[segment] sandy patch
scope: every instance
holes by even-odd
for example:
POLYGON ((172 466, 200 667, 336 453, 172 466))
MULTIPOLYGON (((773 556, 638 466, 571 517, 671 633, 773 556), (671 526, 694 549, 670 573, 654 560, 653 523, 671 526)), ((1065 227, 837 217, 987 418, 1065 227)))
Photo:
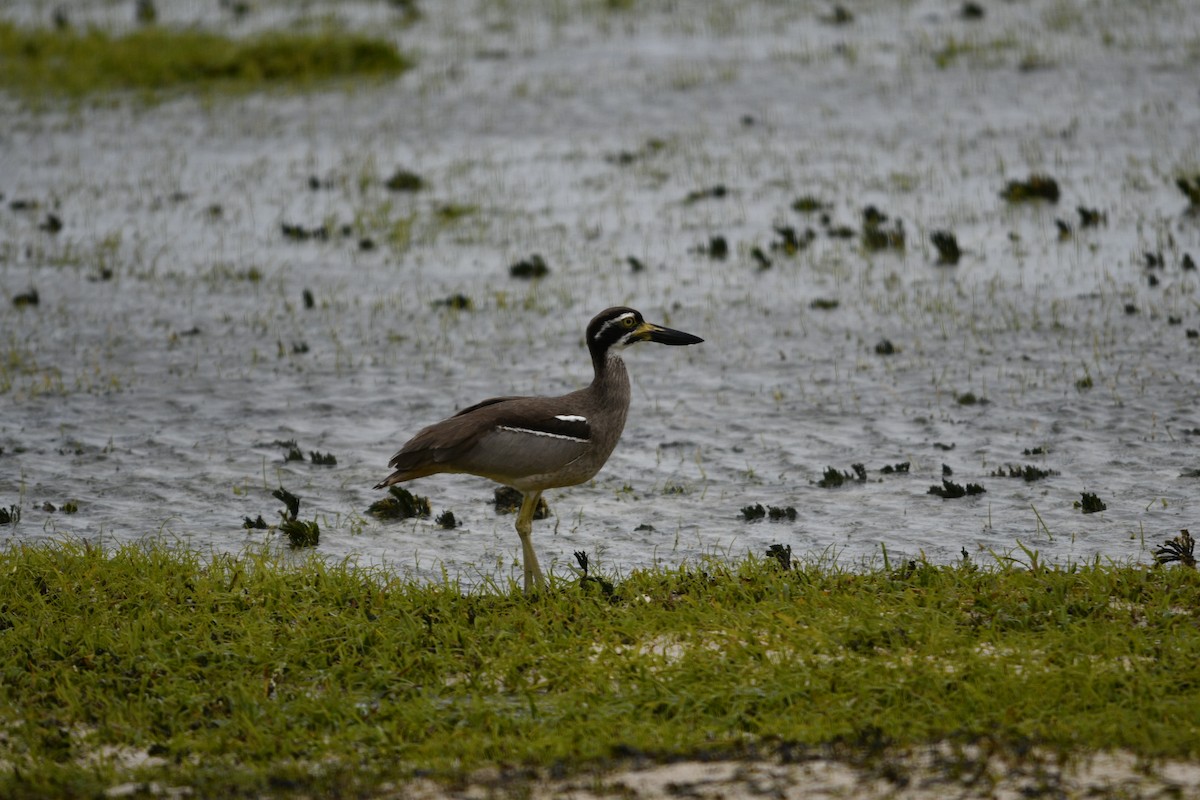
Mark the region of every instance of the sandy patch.
POLYGON ((777 760, 684 761, 666 764, 641 765, 564 779, 484 773, 461 786, 448 787, 426 779, 387 789, 381 796, 425 800, 480 800, 511 797, 578 800, 676 798, 744 800, 768 798, 817 800, 851 798, 900 798, 911 799, 977 798, 1016 799, 1031 797, 1082 798, 1110 797, 1169 798, 1200 796, 1200 763, 1175 761, 1147 763, 1126 752, 1103 753, 1067 762, 1036 754, 1022 759, 984 755, 975 749, 939 746, 873 760, 867 765, 830 758, 807 758, 792 762, 777 760))

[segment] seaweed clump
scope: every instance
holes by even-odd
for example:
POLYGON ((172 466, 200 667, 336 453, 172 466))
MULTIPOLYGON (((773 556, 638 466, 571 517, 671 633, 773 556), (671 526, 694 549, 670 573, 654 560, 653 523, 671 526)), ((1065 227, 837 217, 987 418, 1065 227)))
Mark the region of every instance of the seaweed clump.
POLYGON ((801 250, 807 247, 817 236, 811 228, 806 228, 803 234, 798 234, 794 226, 782 225, 777 225, 773 227, 779 238, 770 242, 770 249, 774 252, 781 252, 788 256, 794 255, 801 250))
POLYGON ((962 253, 955 235, 951 231, 938 230, 931 233, 931 241, 938 252, 938 263, 945 265, 956 265, 960 259, 962 253))
POLYGON ((1057 474, 1057 472, 1048 469, 1044 469, 1031 465, 1006 465, 997 469, 991 473, 993 477, 999 477, 1020 478, 1027 482, 1034 482, 1057 474))
POLYGON ((432 513, 431 505, 428 498, 416 495, 401 486, 390 486, 388 496, 371 504, 367 509, 367 513, 381 519, 406 519, 414 517, 428 518, 432 513))
POLYGON ((543 257, 536 253, 513 264, 509 267, 510 277, 524 279, 540 279, 549 274, 550 270, 543 257))
POLYGON ((1173 539, 1164 543, 1154 554, 1156 561, 1161 564, 1178 562, 1184 566, 1194 569, 1196 568, 1196 560, 1194 552, 1195 542, 1188 529, 1181 529, 1180 534, 1173 539))
POLYGON ((867 478, 865 465, 861 463, 851 464, 852 472, 842 472, 831 466, 826 468, 822 477, 816 484, 822 488, 837 488, 848 482, 862 483, 866 482, 867 478))
MULTIPOLYGON (((294 548, 313 547, 318 546, 320 533, 318 524, 315 520, 311 521, 298 520, 298 514, 300 501, 299 497, 293 494, 281 486, 271 494, 285 504, 285 509, 280 512, 282 519, 279 528, 288 538, 290 546, 294 548)), ((254 524, 257 528, 257 519, 254 524)))
MULTIPOLYGON (((523 501, 523 496, 521 492, 511 487, 502 486, 495 489, 493 499, 495 511, 498 514, 518 512, 523 501)), ((551 513, 549 506, 544 497, 540 497, 533 516, 534 521, 548 518, 551 513)))
POLYGON ((934 485, 929 487, 927 494, 939 496, 943 499, 954 499, 986 493, 986 489, 982 485, 973 483, 969 483, 962 485, 943 477, 942 486, 934 485))
POLYGON ((770 506, 764 507, 760 502, 743 508, 740 513, 745 521, 752 522, 767 519, 773 522, 795 521, 799 514, 793 506, 781 507, 770 506))
POLYGON ((421 176, 414 172, 402 168, 397 170, 389 177, 385 183, 386 188, 392 191, 401 192, 415 192, 420 191, 425 188, 425 181, 421 176))
POLYGON ((863 226, 861 235, 864 248, 869 251, 876 251, 889 249, 898 250, 905 250, 905 235, 902 220, 896 220, 893 226, 887 228, 885 224, 890 218, 874 206, 867 206, 863 211, 863 226))
POLYGON ((723 184, 718 184, 711 187, 690 191, 684 199, 684 203, 691 204, 708 199, 720 199, 725 197, 729 193, 723 184))
POLYGON ((792 549, 790 545, 776 544, 771 544, 766 551, 767 556, 776 560, 780 568, 786 571, 792 570, 792 549))
POLYGON ((719 234, 711 236, 707 244, 702 244, 695 248, 695 252, 706 255, 715 260, 723 260, 727 258, 729 254, 729 246, 725 237, 719 234))
POLYGON ((1056 204, 1060 196, 1060 190, 1057 182, 1054 178, 1047 175, 1034 173, 1025 181, 1009 181, 1001 193, 1002 198, 1010 203, 1029 202, 1039 200, 1043 200, 1056 204))
POLYGON ((1187 198, 1189 202, 1189 210, 1200 210, 1200 173, 1192 176, 1179 176, 1176 180, 1176 185, 1187 198))
POLYGON ((1081 492, 1081 501, 1076 501, 1074 506, 1081 509, 1083 514, 1090 514, 1100 512, 1106 510, 1107 506, 1095 493, 1087 492, 1081 492))

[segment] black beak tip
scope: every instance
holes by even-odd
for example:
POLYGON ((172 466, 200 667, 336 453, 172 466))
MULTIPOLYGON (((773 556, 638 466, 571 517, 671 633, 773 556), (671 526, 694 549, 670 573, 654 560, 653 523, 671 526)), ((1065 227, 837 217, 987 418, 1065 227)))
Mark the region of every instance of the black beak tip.
POLYGON ((703 343, 703 339, 694 335, 685 332, 667 328, 661 328, 654 331, 650 336, 650 340, 661 344, 677 346, 689 345, 703 343))

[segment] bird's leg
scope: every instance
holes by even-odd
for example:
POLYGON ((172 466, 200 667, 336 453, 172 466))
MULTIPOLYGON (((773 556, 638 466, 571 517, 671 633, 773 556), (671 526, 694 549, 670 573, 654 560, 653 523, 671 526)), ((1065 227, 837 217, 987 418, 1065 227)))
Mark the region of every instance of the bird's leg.
POLYGON ((539 566, 536 553, 533 546, 531 537, 533 517, 541 495, 541 491, 531 491, 524 493, 521 507, 516 522, 516 529, 522 543, 524 578, 524 590, 526 594, 532 594, 535 590, 544 586, 545 581, 539 566))

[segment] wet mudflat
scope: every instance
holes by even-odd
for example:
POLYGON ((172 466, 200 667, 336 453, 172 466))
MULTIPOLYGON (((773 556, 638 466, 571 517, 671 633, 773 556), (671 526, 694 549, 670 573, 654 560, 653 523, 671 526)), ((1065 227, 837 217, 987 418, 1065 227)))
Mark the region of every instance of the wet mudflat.
MULTIPOLYGON (((1200 213, 1187 189, 1200 185, 1200 9, 1181 0, 1146 11, 1118 2, 1073 6, 1055 2, 988 5, 981 19, 956 3, 865 4, 839 14, 825 3, 754 3, 685 9, 673 4, 432 4, 415 23, 380 4, 259 4, 244 18, 162 1, 159 24, 199 24, 234 36, 269 27, 339 23, 392 37, 417 65, 397 81, 360 90, 92 102, 32 109, 13 97, 0 100, 0 506, 20 512, 0 532, 9 542, 71 537, 107 542, 163 535, 195 547, 228 550, 289 537, 244 521, 319 523, 319 551, 430 577, 509 578, 521 569, 511 516, 497 515, 489 483, 444 475, 407 486, 431 502, 430 515, 383 521, 367 513, 394 449, 420 427, 490 395, 569 392, 591 378, 582 329, 601 307, 622 303, 707 340, 687 351, 646 348, 627 353, 635 396, 623 442, 594 483, 548 493, 552 516, 534 526, 543 564, 565 573, 578 549, 608 571, 789 545, 797 556, 835 556, 840 563, 926 556, 938 562, 1036 550, 1043 559, 1150 560, 1153 549, 1193 522, 1197 484, 1200 213), (282 486, 299 500, 294 512, 272 494, 282 486)), ((6 20, 50 24, 45 3, 6 6, 6 20)), ((123 6, 94 9, 97 24, 129 25, 123 6)))

